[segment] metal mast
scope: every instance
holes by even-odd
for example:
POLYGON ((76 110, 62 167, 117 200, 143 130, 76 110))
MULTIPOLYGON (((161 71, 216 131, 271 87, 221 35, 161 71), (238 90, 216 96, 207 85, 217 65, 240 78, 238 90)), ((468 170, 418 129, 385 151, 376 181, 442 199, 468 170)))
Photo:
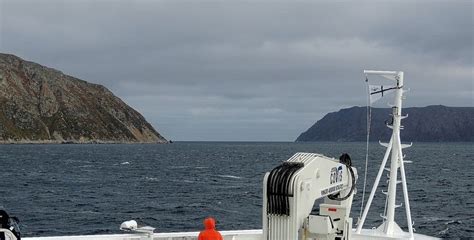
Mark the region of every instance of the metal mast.
POLYGON ((396 198, 397 184, 401 183, 402 184, 407 221, 410 239, 414 238, 407 186, 404 167, 404 163, 402 149, 411 145, 405 145, 401 144, 400 133, 400 129, 404 129, 400 121, 408 116, 402 116, 402 107, 404 76, 403 72, 399 71, 382 71, 364 70, 365 75, 376 75, 381 76, 396 82, 395 93, 395 102, 392 111, 393 123, 386 126, 393 130, 391 138, 389 143, 380 143, 387 148, 375 181, 361 219, 355 232, 360 234, 379 183, 382 174, 384 170, 389 170, 389 180, 388 191, 383 193, 387 195, 386 216, 381 216, 385 219, 377 229, 389 236, 395 236, 404 233, 395 221, 395 208, 402 206, 395 204, 396 198), (389 154, 391 161, 389 169, 384 168, 389 156, 389 154), (401 180, 397 180, 398 169, 400 169, 401 180))

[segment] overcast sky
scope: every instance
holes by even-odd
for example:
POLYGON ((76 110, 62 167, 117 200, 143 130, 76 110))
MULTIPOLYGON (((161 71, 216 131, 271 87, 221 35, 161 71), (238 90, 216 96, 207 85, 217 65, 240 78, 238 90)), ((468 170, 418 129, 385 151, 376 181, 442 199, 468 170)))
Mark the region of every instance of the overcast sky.
POLYGON ((441 104, 451 106, 474 106, 473 71, 473 1, 340 1, 160 1, 100 1, 96 0, 56 1, 48 0, 38 1, 0 0, 0 52, 9 53, 62 71, 67 74, 92 82, 104 85, 145 116, 165 138, 176 140, 213 140, 292 141, 302 132, 327 113, 355 105, 362 106, 366 104, 363 69, 400 70, 405 71, 405 83, 410 89, 404 106, 421 106, 441 104))

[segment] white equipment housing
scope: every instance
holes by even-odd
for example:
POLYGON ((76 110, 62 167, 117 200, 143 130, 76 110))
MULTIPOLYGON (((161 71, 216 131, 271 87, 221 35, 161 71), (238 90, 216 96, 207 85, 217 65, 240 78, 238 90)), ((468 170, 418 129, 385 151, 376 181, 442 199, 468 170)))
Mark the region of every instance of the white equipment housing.
MULTIPOLYGON (((284 163, 265 175, 263 186, 263 240, 316 239, 349 239, 352 231, 352 220, 349 216, 353 199, 354 191, 351 192, 352 184, 351 174, 347 166, 336 159, 313 153, 297 153, 284 163), (324 198, 324 203, 320 205, 320 215, 310 215, 316 200, 324 198), (350 195, 347 199, 341 201, 331 200, 325 196, 339 193, 343 196, 350 195)), ((352 168, 355 178, 357 178, 356 169, 352 168)))

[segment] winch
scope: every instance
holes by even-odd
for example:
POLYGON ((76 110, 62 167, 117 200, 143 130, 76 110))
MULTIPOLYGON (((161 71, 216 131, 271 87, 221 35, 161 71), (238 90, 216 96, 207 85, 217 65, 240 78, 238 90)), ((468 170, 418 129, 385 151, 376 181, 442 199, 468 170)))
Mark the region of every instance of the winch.
POLYGON ((350 239, 352 228, 352 218, 349 217, 357 178, 356 169, 352 167, 349 155, 343 154, 339 160, 314 153, 297 153, 289 159, 266 174, 264 178, 263 195, 263 232, 265 240, 312 239, 350 239), (319 214, 311 214, 317 199, 324 199, 323 203, 319 205, 319 214))

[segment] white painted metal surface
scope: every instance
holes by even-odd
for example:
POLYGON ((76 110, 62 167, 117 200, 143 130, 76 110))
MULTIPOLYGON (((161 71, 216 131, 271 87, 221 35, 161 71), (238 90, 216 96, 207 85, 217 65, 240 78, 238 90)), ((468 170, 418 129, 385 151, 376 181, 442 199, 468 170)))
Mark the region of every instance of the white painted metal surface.
POLYGON ((0 228, 0 233, 1 233, 5 236, 6 240, 14 240, 18 239, 16 237, 10 230, 6 229, 0 228))
MULTIPOLYGON (((267 211, 267 206, 270 202, 267 198, 267 184, 267 180, 270 173, 267 173, 263 184, 263 208, 262 212, 263 218, 263 239, 279 240, 298 239, 305 234, 307 229, 304 224, 311 212, 315 203, 315 200, 325 198, 324 203, 320 205, 328 206, 336 211, 327 212, 321 214, 330 215, 334 219, 338 218, 341 220, 333 222, 334 230, 347 228, 352 229, 352 219, 349 219, 349 213, 351 209, 353 194, 350 190, 352 186, 352 179, 347 166, 343 164, 337 159, 327 157, 323 155, 311 153, 296 153, 285 163, 302 163, 303 165, 289 180, 289 191, 292 195, 288 197, 289 205, 289 215, 271 213, 267 211), (340 193, 344 196, 348 194, 350 197, 342 201, 338 201, 330 200, 324 197, 336 193, 340 193), (340 172, 333 172, 334 169, 340 172)), ((357 171, 353 167, 354 177, 357 178, 357 171)), ((325 208, 323 207, 319 209, 322 213, 325 208)), ((351 231, 348 230, 345 234, 351 231)))
MULTIPOLYGON (((109 235, 89 235, 67 236, 43 237, 33 237, 21 238, 27 240, 143 240, 148 239, 144 236, 139 234, 111 234, 109 235)), ((224 240, 263 240, 262 230, 242 230, 240 231, 221 231, 224 240)), ((389 237, 383 235, 385 234, 376 230, 371 230, 363 229, 360 234, 355 233, 355 229, 353 233, 352 232, 351 240, 386 240, 405 239, 409 236, 407 234, 400 236, 389 237)), ((179 233, 155 233, 153 236, 153 240, 196 240, 197 238, 198 232, 181 232, 179 233)), ((414 240, 436 240, 437 238, 419 234, 414 234, 414 240)), ((293 240, 292 238, 287 240, 293 240)))
MULTIPOLYGON (((67 236, 40 237, 21 238, 27 240, 145 240, 149 239, 146 234, 111 234, 107 235, 89 235, 67 236)), ((262 230, 240 230, 238 231, 220 231, 224 239, 225 240, 258 240, 262 239, 262 230)), ((153 240, 193 240, 197 239, 199 232, 178 232, 176 233, 157 233, 153 234, 153 240)))
MULTIPOLYGON (((351 240, 403 240, 411 238, 411 237, 410 233, 404 232, 390 236, 387 236, 384 232, 374 229, 362 229, 360 233, 353 232, 351 240)), ((420 234, 413 234, 413 239, 418 240, 432 240, 441 239, 439 238, 433 237, 420 234)))

